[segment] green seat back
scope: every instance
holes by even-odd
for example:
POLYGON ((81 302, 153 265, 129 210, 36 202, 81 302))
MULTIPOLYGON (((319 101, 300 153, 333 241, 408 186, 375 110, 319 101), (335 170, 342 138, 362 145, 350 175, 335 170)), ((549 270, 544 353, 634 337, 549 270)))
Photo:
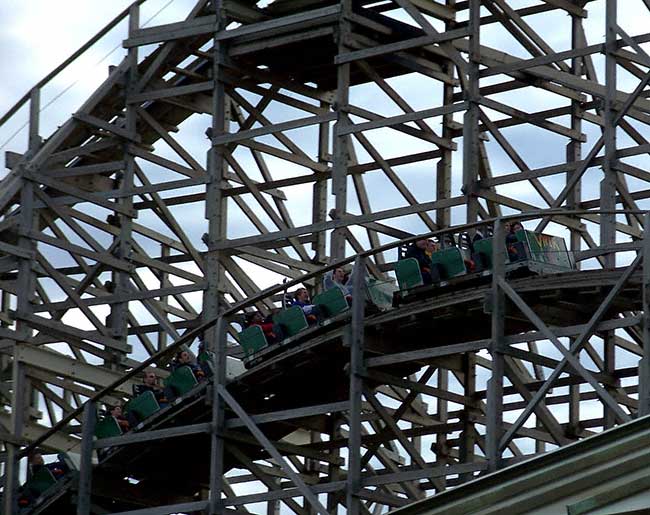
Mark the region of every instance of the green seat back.
POLYGON ((172 372, 165 381, 165 385, 173 390, 176 395, 181 396, 193 389, 193 387, 199 383, 194 374, 189 366, 181 366, 172 372))
POLYGON ((483 239, 477 240, 473 243, 474 253, 481 253, 485 257, 486 263, 488 269, 492 269, 493 263, 493 251, 492 246, 493 242, 493 238, 487 238, 483 239))
POLYGON ((393 280, 381 280, 371 277, 366 279, 366 289, 368 296, 368 300, 370 301, 376 306, 381 309, 390 309, 392 306, 394 292, 398 290, 398 288, 393 280))
POLYGON ((207 374, 208 377, 212 377, 215 375, 215 371, 213 363, 214 362, 210 359, 205 361, 201 363, 201 367, 203 371, 207 374))
POLYGON ((197 356, 197 361, 204 372, 210 377, 214 376, 214 370, 213 361, 214 353, 210 351, 203 351, 197 356))
POLYGON ((320 306, 326 316, 331 317, 348 309, 348 304, 341 289, 337 287, 334 287, 315 296, 313 300, 314 305, 320 306))
POLYGON ((146 391, 138 396, 130 400, 125 407, 125 411, 128 413, 133 413, 139 421, 143 421, 161 409, 159 404, 156 399, 154 393, 151 391, 146 391))
POLYGON ((433 253, 431 260, 433 264, 439 264, 442 268, 446 279, 463 275, 467 272, 464 260, 461 251, 456 247, 450 247, 433 253))
POLYGON ((418 262, 415 258, 406 258, 398 261, 395 265, 395 270, 400 290, 407 290, 424 284, 418 262))
POLYGON ((28 489, 37 497, 44 493, 47 489, 56 483, 57 481, 51 471, 45 466, 38 468, 37 472, 33 475, 25 485, 25 489, 28 489))
POLYGON ((287 337, 292 337, 308 327, 308 325, 303 310, 298 306, 293 306, 281 311, 274 316, 274 321, 282 326, 287 337))
POLYGON ((264 348, 268 346, 266 338, 261 327, 256 325, 252 325, 239 333, 239 342, 242 347, 247 358, 264 348))
MULTIPOLYGON (((520 230, 515 233, 515 236, 518 242, 526 242, 527 240, 528 233, 529 231, 524 230, 520 230)), ((535 233, 530 232, 531 234, 535 234, 535 233)))
POLYGON ((108 415, 101 420, 97 422, 95 429, 95 435, 98 439, 119 436, 123 433, 118 423, 113 416, 108 415))

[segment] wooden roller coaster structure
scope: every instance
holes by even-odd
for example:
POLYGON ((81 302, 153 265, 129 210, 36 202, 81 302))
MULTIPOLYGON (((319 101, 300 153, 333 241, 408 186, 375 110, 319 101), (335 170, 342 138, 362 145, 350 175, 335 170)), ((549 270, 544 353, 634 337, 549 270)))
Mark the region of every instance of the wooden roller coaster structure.
POLYGON ((617 0, 317 0, 198 0, 182 21, 144 28, 139 19, 147 0, 137 0, 0 117, 0 130, 14 131, 26 117, 26 144, 5 154, 6 172, 0 183, 0 459, 3 513, 120 514, 222 513, 379 514, 650 413, 650 244, 649 187, 650 119, 648 33, 636 34, 633 26, 650 27, 649 0, 625 2, 633 17, 617 12, 617 0), (378 307, 361 295, 367 279, 393 281, 398 248, 424 237, 493 231, 494 242, 504 241, 506 223, 518 220, 531 230, 565 238, 575 269, 561 273, 509 274, 505 245, 494 245, 490 275, 397 293, 396 305, 378 307), (285 293, 303 286, 318 294, 324 274, 340 266, 355 268, 351 308, 292 337, 286 346, 245 370, 238 340, 244 314, 256 310, 266 315, 279 307, 285 293), (145 368, 165 380, 175 351, 194 350, 199 339, 211 365, 209 377, 151 414, 126 434, 94 438, 100 406, 129 400, 145 368), (82 106, 51 133, 42 135, 41 92, 104 37, 126 28, 125 55, 82 106), (27 456, 35 451, 78 457, 68 475, 22 506, 27 456), (591 35, 587 15, 603 20, 591 35))

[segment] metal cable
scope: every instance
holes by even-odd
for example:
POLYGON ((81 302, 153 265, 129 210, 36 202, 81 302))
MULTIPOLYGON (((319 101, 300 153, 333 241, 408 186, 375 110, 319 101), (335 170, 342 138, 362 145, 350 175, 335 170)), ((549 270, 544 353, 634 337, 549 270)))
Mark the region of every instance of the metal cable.
MULTIPOLYGON (((80 82, 82 79, 78 78, 66 87, 42 107, 39 111, 40 114, 57 101, 66 93, 80 82)), ((12 134, 0 147, 0 152, 19 134, 29 125, 29 121, 27 121, 12 134)), ((145 27, 150 23, 171 5, 176 0, 169 0, 166 4, 141 25, 145 27)), ((102 64, 121 47, 121 42, 110 51, 96 63, 90 69, 94 69, 102 64)))

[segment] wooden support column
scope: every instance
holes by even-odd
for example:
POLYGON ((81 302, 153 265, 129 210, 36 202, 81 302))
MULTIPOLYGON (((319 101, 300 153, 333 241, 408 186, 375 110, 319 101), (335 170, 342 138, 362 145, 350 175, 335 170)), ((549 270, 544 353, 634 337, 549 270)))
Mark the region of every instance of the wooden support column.
MULTIPOLYGON (((125 130, 132 140, 137 132, 137 106, 126 101, 133 92, 138 81, 138 47, 131 47, 128 52, 127 60, 128 66, 124 90, 125 114, 125 130)), ((114 253, 117 258, 124 261, 128 261, 133 250, 132 244, 133 222, 130 216, 117 212, 111 217, 117 221, 119 232, 116 236, 116 247, 114 253)), ((111 337, 126 344, 128 336, 129 312, 129 305, 127 301, 112 304, 108 324, 111 337)), ((123 150, 125 165, 119 181, 119 189, 123 191, 129 191, 133 188, 136 164, 135 157, 129 150, 131 140, 125 139, 123 143, 123 150)), ((116 296, 126 295, 132 290, 130 272, 117 270, 112 273, 116 296)), ((130 7, 129 18, 129 33, 132 37, 139 29, 139 20, 140 16, 139 5, 135 4, 130 7)), ((133 197, 129 195, 120 197, 117 202, 122 212, 132 211, 133 207, 133 197)), ((104 363, 115 370, 121 357, 117 350, 109 350, 113 356, 112 361, 104 363)))
MULTIPOLYGON (((436 200, 446 199, 451 197, 451 184, 453 153, 451 149, 447 147, 441 147, 441 157, 437 165, 436 188, 436 200)), ((453 131, 451 127, 453 120, 453 112, 442 116, 442 138, 451 142, 453 135, 453 131)), ((436 210, 436 223, 440 229, 450 226, 450 210, 447 206, 436 210)), ((443 105, 447 106, 453 104, 454 86, 445 82, 443 85, 443 105)), ((454 73, 454 66, 453 61, 449 60, 444 66, 445 74, 452 77, 454 73)), ((455 29, 455 22, 450 20, 446 22, 445 27, 447 31, 455 29)), ((446 0, 446 5, 452 9, 455 8, 456 0, 446 0)))
MULTIPOLYGON (((18 247, 25 251, 25 255, 32 255, 36 249, 35 242, 27 236, 36 226, 36 219, 34 189, 34 182, 29 180, 23 180, 20 195, 20 213, 18 247)), ((24 256, 19 258, 16 310, 24 315, 32 313, 32 301, 36 286, 36 278, 32 268, 33 258, 24 256)), ((40 95, 40 90, 36 89, 31 91, 29 135, 29 154, 35 154, 40 146, 39 127, 40 95)), ((28 327, 22 322, 18 322, 17 329, 20 339, 27 338, 30 334, 28 327)))
POLYGON ((225 318, 220 317, 213 332, 216 337, 216 347, 213 357, 213 363, 215 372, 212 385, 212 413, 210 471, 210 486, 209 515, 217 515, 224 512, 224 506, 221 494, 223 490, 225 469, 224 462, 224 440, 223 435, 225 428, 225 418, 224 401, 219 389, 225 388, 226 378, 227 346, 227 334, 228 322, 225 318))
MULTIPOLYGON (((281 502, 278 500, 269 500, 267 504, 267 515, 281 515, 281 502)), ((281 481, 279 479, 275 479, 274 482, 276 485, 276 489, 280 488, 281 481)))
POLYGON ((347 514, 352 515, 359 515, 361 511, 361 499, 359 495, 361 488, 361 444, 362 422, 361 418, 364 365, 364 302, 363 287, 365 260, 361 257, 356 258, 353 279, 352 315, 348 335, 348 342, 350 349, 350 393, 348 461, 347 494, 346 498, 347 514))
POLYGON ((9 312, 11 308, 11 297, 9 292, 3 289, 0 293, 0 312, 4 316, 0 320, 0 327, 5 328, 10 326, 9 319, 9 312))
POLYGON ((493 276, 491 296, 491 332, 490 353, 492 357, 492 366, 491 375, 487 387, 487 415, 486 434, 488 469, 492 471, 499 469, 501 459, 500 442, 503 429, 503 393, 504 371, 504 329, 505 307, 505 295, 499 283, 505 276, 505 264, 507 257, 506 253, 504 225, 502 219, 497 219, 494 228, 493 253, 493 276))
MULTIPOLYGON (((600 207, 604 210, 614 210, 616 206, 616 150, 617 144, 615 120, 617 116, 615 108, 617 83, 616 58, 617 47, 616 43, 617 37, 617 0, 607 0, 606 4, 605 81, 606 90, 604 115, 604 135, 605 155, 603 161, 603 168, 604 176, 600 186, 600 207)), ((600 224, 600 233, 601 245, 605 246, 615 243, 616 236, 615 225, 616 218, 614 214, 602 214, 600 224)), ((615 254, 606 254, 605 259, 605 268, 615 268, 615 254)))
MULTIPOLYGON (((14 442, 5 442, 6 453, 5 474, 5 482, 3 498, 3 513, 13 514, 18 512, 16 492, 18 487, 18 477, 19 471, 18 454, 20 447, 16 444, 22 440, 25 424, 25 416, 30 404, 30 398, 27 394, 28 386, 23 363, 18 359, 18 349, 33 333, 26 322, 18 320, 16 327, 17 338, 14 343, 12 375, 12 394, 11 435, 14 442)), ((34 182, 23 179, 20 192, 20 213, 18 247, 23 250, 26 256, 32 255, 36 249, 35 243, 27 235, 36 227, 36 217, 34 207, 34 182)), ((16 303, 16 312, 26 315, 33 313, 32 303, 36 288, 36 277, 32 267, 34 260, 28 257, 20 257, 18 264, 18 273, 16 303)), ((33 156, 38 150, 41 143, 39 134, 40 90, 36 88, 30 92, 29 145, 28 153, 33 156)))
POLYGON ((91 511, 92 479, 92 460, 94 431, 97 415, 97 408, 95 402, 87 402, 84 407, 82 428, 81 461, 80 466, 77 507, 77 515, 90 515, 91 511))
MULTIPOLYGON (((579 385, 569 385, 569 425, 571 433, 577 433, 579 428, 580 414, 580 398, 579 385)), ((584 47, 586 43, 583 37, 582 17, 572 13, 572 48, 576 49, 584 47)), ((582 133, 582 117, 584 110, 581 103, 575 99, 571 99, 571 129, 576 133, 582 133)), ((582 142, 578 139, 572 138, 567 145, 567 163, 575 163, 582 160, 582 142)), ((582 185, 580 179, 579 178, 567 196, 567 207, 571 210, 579 210, 582 194, 582 185)), ((574 228, 570 228, 570 251, 574 253, 581 249, 581 232, 574 228)), ((579 78, 584 74, 582 57, 574 57, 571 62, 571 73, 579 78)), ((566 174, 566 183, 569 184, 577 170, 573 169, 566 174)), ((580 268, 581 264, 577 262, 575 267, 580 268)))
MULTIPOLYGON (((319 179, 314 182, 313 189, 312 223, 323 223, 327 221, 327 180, 323 179, 319 179)), ((329 142, 330 132, 329 123, 323 123, 319 125, 318 142, 318 162, 326 166, 328 164, 329 142)), ((316 234, 315 241, 311 244, 314 251, 314 261, 318 263, 324 262, 327 254, 326 243, 326 232, 320 232, 316 234)), ((319 106, 323 109, 327 109, 330 105, 322 100, 319 106)))
MULTIPOLYGON (((166 331, 161 327, 161 329, 158 333, 158 350, 162 350, 167 346, 168 340, 168 335, 166 331)), ((172 286, 169 280, 169 274, 165 271, 159 271, 158 276, 160 283, 160 288, 163 289, 172 286)), ((169 245, 161 244, 161 257, 166 258, 170 256, 170 249, 169 245)), ((169 298, 166 294, 159 299, 162 305, 166 304, 169 298)))
MULTIPOLYGON (((214 86, 212 94, 212 139, 207 161, 206 217, 208 221, 207 244, 209 250, 205 260, 207 288, 203 298, 203 322, 214 320, 222 310, 219 302, 220 294, 224 289, 225 279, 224 268, 221 261, 222 251, 213 250, 215 245, 227 239, 227 200, 223 194, 223 186, 228 170, 226 162, 226 145, 214 145, 215 140, 229 133, 229 110, 230 102, 225 92, 224 67, 228 58, 228 46, 219 37, 226 29, 228 23, 226 9, 223 0, 214 0, 212 5, 216 28, 213 40, 214 45, 212 67, 212 75, 214 86)), ((226 387, 227 338, 228 320, 221 317, 215 326, 208 330, 204 337, 207 348, 214 352, 214 362, 215 374, 213 378, 212 401, 212 425, 211 438, 209 515, 222 514, 225 509, 222 498, 222 492, 224 488, 224 445, 223 434, 225 421, 223 397, 219 393, 221 387, 226 387)))
MULTIPOLYGON (((330 441, 338 440, 343 438, 341 430, 342 421, 338 413, 334 419, 333 415, 332 427, 329 434, 330 441)), ((341 466, 333 462, 328 464, 328 482, 333 483, 341 480, 341 466)), ((333 492, 328 494, 327 501, 327 510, 331 513, 337 513, 340 497, 339 492, 333 492)), ((331 449, 331 458, 340 458, 340 451, 338 447, 331 449)))
POLYGON ((650 213, 647 213, 644 218, 643 260, 643 276, 642 289, 643 315, 642 330, 643 352, 642 358, 639 365, 639 409, 638 416, 644 416, 650 414, 650 213))
MULTIPOLYGON (((437 462, 440 466, 449 464, 449 451, 446 433, 441 433, 436 437, 437 462)), ((441 423, 446 424, 449 418, 449 407, 446 399, 440 397, 436 399, 437 407, 437 417, 441 423)), ((437 371, 437 387, 442 391, 448 391, 449 387, 449 372, 446 368, 439 367, 437 371)), ((443 475, 436 484, 438 492, 446 490, 446 479, 443 475)))
POLYGON ((30 154, 35 154, 42 142, 40 135, 40 89, 34 88, 30 93, 30 102, 29 135, 28 146, 30 154))
MULTIPOLYGON (((474 461, 474 452, 476 433, 474 421, 474 417, 478 414, 476 408, 472 406, 466 406, 464 413, 462 433, 460 437, 459 452, 460 463, 470 463, 474 461)), ((475 398, 476 390, 476 354, 469 352, 463 355, 464 394, 467 398, 471 399, 475 398)), ((463 481, 471 480, 472 473, 465 473, 460 476, 463 481)))
MULTIPOLYGON (((600 207, 604 210, 614 210, 616 206, 616 181, 617 177, 616 164, 616 150, 617 146, 616 129, 616 123, 617 113, 615 109, 615 104, 617 89, 617 59, 615 53, 617 49, 616 43, 617 37, 617 0, 607 0, 606 4, 605 81, 606 91, 604 117, 605 122, 604 133, 605 156, 603 162, 603 168, 604 176, 600 186, 600 207)), ((600 224, 600 244, 604 246, 614 245, 616 239, 616 214, 602 214, 600 224)), ((615 358, 615 336, 613 331, 608 331, 603 334, 605 372, 609 375, 614 375, 616 367, 615 358)), ((613 412, 605 406, 604 411, 604 429, 614 426, 615 418, 613 412)), ((609 269, 616 267, 616 255, 613 253, 604 255, 604 268, 609 269)), ((609 388, 610 393, 615 392, 609 388)))
MULTIPOLYGON (((42 139, 40 135, 41 90, 35 87, 30 93, 30 108, 29 131, 29 154, 34 156, 42 144, 42 139)), ((37 405, 38 401, 38 393, 33 388, 30 381, 26 381, 25 388, 26 388, 25 397, 25 409, 29 411, 31 407, 38 409, 37 405)), ((36 277, 33 273, 30 278, 29 291, 30 296, 34 294, 37 286, 36 277)), ((31 250, 36 250, 36 246, 33 242, 28 245, 31 250)), ((36 224, 34 213, 31 217, 36 224)), ((30 308, 29 313, 33 312, 30 308)))
POLYGON ((469 0, 469 20, 468 24, 469 38, 468 73, 465 84, 465 97, 469 105, 463 119, 463 191, 467 199, 467 223, 478 221, 479 208, 477 192, 479 173, 479 101, 480 97, 479 82, 480 44, 480 0, 469 0))
MULTIPOLYGON (((229 132, 228 122, 229 118, 229 101, 225 92, 224 67, 228 54, 227 44, 219 39, 219 35, 227 27, 226 9, 222 0, 216 0, 212 3, 217 28, 215 32, 212 68, 214 87, 212 94, 212 142, 208 155, 206 168, 208 179, 206 190, 205 214, 208 224, 207 240, 208 252, 205 259, 205 275, 207 286, 203 298, 203 322, 212 320, 218 316, 220 311, 219 300, 220 292, 224 292, 225 275, 221 260, 222 252, 213 249, 217 244, 227 241, 227 202, 222 185, 227 177, 228 169, 226 158, 227 147, 223 144, 215 145, 215 141, 229 132)), ((214 350, 216 343, 213 330, 209 330, 205 337, 207 347, 214 350)))
MULTIPOLYGON (((581 102, 575 99, 571 99, 571 128, 574 133, 578 134, 582 134, 582 118, 584 110, 581 102)), ((584 47, 585 43, 583 37, 582 18, 576 15, 572 15, 572 48, 577 49, 584 47)), ((572 137, 567 146, 567 163, 575 163, 581 161, 582 157, 582 142, 578 139, 572 137)), ((567 196, 567 207, 571 210, 576 210, 580 208, 581 197, 582 193, 581 181, 578 179, 567 196)), ((581 235, 580 231, 572 227, 570 230, 570 250, 573 252, 579 251, 581 244, 581 235)), ((583 62, 581 57, 574 57, 571 62, 571 72, 578 78, 584 74, 583 69, 583 62)), ((572 181, 576 171, 574 168, 566 173, 566 182, 568 185, 572 181)), ((579 268, 579 263, 575 265, 579 268)))
POLYGON ((19 447, 15 444, 22 439, 25 423, 24 419, 26 410, 26 382, 24 364, 14 357, 12 375, 13 389, 12 398, 11 431, 14 442, 5 442, 6 453, 5 472, 5 482, 3 494, 3 513, 9 515, 13 515, 18 513, 17 496, 17 490, 19 483, 19 464, 18 455, 19 447))
MULTIPOLYGON (((350 62, 345 62, 337 66, 337 87, 334 108, 337 114, 337 120, 334 126, 333 145, 332 193, 335 197, 335 203, 334 218, 338 219, 346 216, 347 208, 347 172, 349 160, 348 134, 346 130, 351 124, 348 112, 350 81, 350 62)), ((351 0, 341 0, 341 12, 338 27, 338 52, 340 56, 348 51, 348 45, 351 29, 349 20, 352 14, 351 0)), ((346 230, 343 228, 333 230, 331 244, 331 257, 335 260, 342 259, 345 255, 346 230)))

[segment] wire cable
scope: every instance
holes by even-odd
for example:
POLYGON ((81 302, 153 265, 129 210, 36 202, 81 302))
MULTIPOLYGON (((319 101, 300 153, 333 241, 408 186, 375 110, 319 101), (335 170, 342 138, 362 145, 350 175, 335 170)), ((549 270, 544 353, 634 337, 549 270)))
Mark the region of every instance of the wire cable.
MULTIPOLYGON (((57 101, 71 89, 79 83, 83 78, 78 78, 62 90, 42 107, 39 111, 40 114, 57 101)), ((174 0, 169 0, 169 1, 141 25, 145 27, 154 20, 173 3, 176 1, 174 0)), ((0 147, 0 152, 19 134, 29 125, 29 121, 27 121, 13 133, 11 135, 0 147)), ((111 50, 90 68, 90 69, 94 70, 102 64, 122 46, 120 43, 111 50)))

